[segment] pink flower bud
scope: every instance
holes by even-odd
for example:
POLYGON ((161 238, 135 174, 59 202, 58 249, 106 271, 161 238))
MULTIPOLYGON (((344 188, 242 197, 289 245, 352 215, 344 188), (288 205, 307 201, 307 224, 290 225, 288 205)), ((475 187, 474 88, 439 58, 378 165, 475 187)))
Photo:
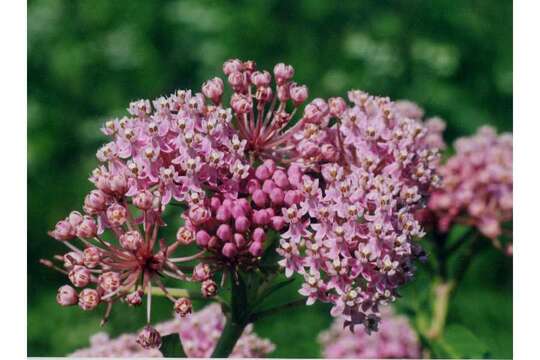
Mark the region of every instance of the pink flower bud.
POLYGON ((159 332, 154 328, 150 325, 146 325, 139 333, 136 341, 139 345, 145 349, 158 349, 161 345, 161 336, 159 332))
POLYGON ((258 257, 262 255, 264 250, 261 242, 253 241, 249 248, 250 255, 251 254, 256 257, 258 257))
POLYGON ((297 106, 301 104, 307 99, 308 95, 308 88, 304 85, 298 85, 294 83, 292 83, 289 87, 289 91, 290 97, 293 102, 295 106, 297 106))
POLYGON ((134 230, 133 231, 129 231, 120 236, 119 241, 121 246, 127 250, 136 251, 140 249, 144 242, 142 235, 138 232, 138 231, 134 230))
POLYGON ((242 94, 236 93, 235 92, 231 98, 231 106, 235 113, 240 115, 249 112, 252 108, 252 103, 251 99, 247 96, 242 94))
POLYGON ((247 74, 240 72, 234 72, 228 75, 228 81, 230 85, 236 93, 244 93, 248 85, 248 80, 246 76, 247 74))
POLYGON ((253 241, 263 243, 265 239, 266 236, 264 230, 261 228, 259 227, 255 229, 252 234, 252 239, 253 241))
POLYGON ((207 263, 198 263, 194 268, 192 276, 194 281, 203 281, 209 279, 212 275, 210 267, 207 263))
POLYGON ((277 96, 280 102, 285 102, 289 100, 290 98, 289 88, 289 84, 285 84, 281 85, 278 85, 277 90, 277 96))
POLYGON ((283 171, 283 170, 279 169, 274 172, 272 179, 275 183, 278 186, 283 189, 284 189, 290 186, 290 185, 287 174, 283 171))
POLYGON ((270 218, 274 216, 275 216, 275 212, 273 208, 270 207, 266 209, 265 210, 270 218))
POLYGON ((223 93, 224 87, 223 81, 220 78, 216 77, 210 80, 209 80, 203 84, 202 88, 202 92, 206 97, 210 99, 217 105, 220 101, 221 97, 223 93))
POLYGON ((210 239, 210 235, 205 231, 203 230, 199 230, 196 235, 196 244, 202 247, 206 247, 207 246, 210 239))
POLYGON ((222 205, 230 210, 234 204, 232 200, 228 198, 225 198, 223 201, 222 205))
POLYGON ((261 210, 258 210, 253 212, 252 219, 255 224, 260 225, 265 225, 269 223, 270 219, 269 215, 265 208, 261 210))
POLYGON ((295 190, 290 190, 285 193, 285 197, 284 199, 285 203, 289 206, 291 206, 295 204, 299 204, 300 203, 302 199, 302 195, 299 191, 295 190))
POLYGON ((153 196, 149 191, 145 190, 138 193, 138 194, 133 197, 133 204, 139 209, 144 210, 148 210, 152 207, 153 201, 153 196))
POLYGON ((125 176, 121 174, 118 174, 111 177, 109 187, 110 185, 110 190, 116 194, 117 195, 123 195, 127 192, 128 188, 127 180, 125 176))
POLYGON ((271 175, 276 171, 276 164, 274 160, 270 159, 266 159, 265 161, 264 159, 263 165, 267 167, 268 170, 270 171, 271 175))
POLYGON ((87 288, 82 290, 79 295, 79 301, 78 303, 81 308, 86 311, 92 310, 98 306, 100 301, 100 296, 99 294, 96 290, 87 288))
POLYGON ((250 60, 246 61, 243 64, 244 71, 250 74, 256 71, 257 67, 256 63, 254 61, 250 60))
POLYGON ((99 287, 105 291, 105 293, 110 293, 116 291, 120 286, 121 281, 120 276, 120 274, 116 272, 108 271, 99 276, 98 281, 98 283, 99 287))
POLYGON ((235 205, 239 206, 244 210, 244 214, 248 216, 251 211, 252 210, 248 200, 245 198, 241 198, 237 200, 236 201, 235 205))
POLYGON ((243 216, 242 216, 235 218, 235 228, 238 232, 242 233, 247 231, 249 229, 250 223, 247 217, 243 216))
POLYGON ((347 105, 342 97, 333 97, 328 100, 329 110, 331 115, 335 117, 340 117, 346 109, 347 105))
POLYGON ((304 110, 304 119, 309 122, 316 123, 321 123, 322 119, 329 113, 329 107, 323 99, 317 98, 307 105, 304 110))
POLYGON ((87 239, 95 237, 97 233, 97 225, 95 221, 92 217, 88 216, 84 216, 83 220, 79 225, 77 228, 76 233, 77 231, 77 236, 84 239, 87 239))
POLYGON ((230 59, 225 62, 223 66, 223 71, 225 75, 229 75, 233 72, 239 72, 243 71, 244 67, 243 62, 238 59, 230 59))
POLYGON ((247 185, 247 189, 249 194, 252 194, 255 190, 260 189, 260 183, 255 179, 249 179, 247 185))
POLYGON ((69 272, 68 276, 71 282, 77 287, 84 287, 88 285, 90 283, 91 279, 91 274, 88 268, 85 267, 80 265, 77 265, 73 267, 73 269, 69 272))
POLYGON ((75 236, 75 230, 68 220, 61 220, 55 225, 55 229, 54 230, 49 232, 48 234, 52 237, 57 240, 63 241, 67 241, 73 239, 75 236))
POLYGON ((210 199, 210 208, 215 212, 218 210, 221 205, 221 201, 217 196, 216 198, 215 196, 210 199))
POLYGON ((216 232, 216 235, 222 240, 226 242, 227 241, 231 241, 232 239, 232 231, 231 227, 227 224, 221 224, 218 228, 216 232))
POLYGON ((251 83, 257 87, 267 87, 271 82, 271 76, 269 72, 267 71, 256 71, 251 74, 251 83))
POLYGON ((238 252, 235 244, 230 242, 224 245, 222 249, 222 254, 227 257, 230 258, 234 257, 237 253, 238 252))
POLYGON ((84 209, 88 214, 93 215, 100 213, 106 209, 106 205, 107 197, 102 191, 98 190, 92 190, 85 198, 84 205, 84 209))
POLYGON ((217 249, 221 247, 221 243, 219 238, 216 236, 211 236, 208 243, 208 247, 212 249, 217 249))
POLYGON ((268 197, 266 193, 262 190, 257 190, 253 193, 252 198, 253 202, 260 208, 265 207, 266 204, 268 200, 268 197))
POLYGON ((64 268, 70 270, 76 265, 82 265, 83 261, 83 257, 81 253, 72 251, 67 253, 63 256, 64 264, 64 268))
POLYGON ((174 304, 174 311, 182 317, 186 317, 187 315, 192 313, 192 303, 190 299, 185 297, 180 297, 182 298, 177 299, 174 304))
POLYGON ((269 196, 272 203, 272 205, 277 206, 281 205, 283 203, 284 199, 284 193, 281 189, 276 187, 270 192, 269 196))
POLYGON ((237 218, 241 216, 245 216, 246 214, 246 212, 244 208, 239 204, 235 203, 232 208, 231 213, 231 214, 233 218, 237 218))
POLYGON ((271 218, 271 225, 274 230, 279 231, 285 226, 285 221, 282 216, 275 216, 271 218))
POLYGON ((255 96, 256 101, 257 100, 263 102, 267 102, 271 100, 272 99, 272 95, 273 93, 271 87, 258 87, 255 96))
POLYGON ((67 219, 71 225, 74 229, 83 221, 83 217, 81 213, 77 211, 72 211, 69 215, 67 219))
POLYGON ((117 226, 115 227, 122 226, 127 220, 127 210, 124 206, 115 203, 109 206, 106 211, 107 219, 112 226, 117 226))
POLYGON ((235 245, 236 243, 237 248, 242 248, 246 245, 246 241, 245 237, 241 234, 237 233, 235 233, 233 237, 234 241, 235 245))
POLYGON ((294 76, 294 68, 290 65, 288 65, 283 63, 279 63, 275 65, 273 70, 276 81, 279 85, 283 84, 289 80, 294 76))
POLYGON ((125 296, 125 300, 128 305, 131 306, 140 306, 142 303, 142 297, 145 293, 141 290, 137 290, 125 296))
POLYGON ((96 247, 89 247, 84 249, 83 254, 83 262, 86 267, 91 268, 95 268, 99 263, 101 259, 101 251, 96 247))
POLYGON ((270 170, 269 170, 264 164, 257 167, 255 173, 256 178, 262 181, 268 179, 272 174, 270 170))
POLYGON ((264 192, 268 194, 271 193, 272 190, 278 186, 270 179, 268 179, 264 181, 262 189, 264 192))
POLYGON ((201 285, 201 292, 204 297, 209 298, 207 297, 212 297, 216 295, 218 290, 217 285, 213 280, 209 279, 204 281, 203 281, 201 285))
POLYGON ((187 227, 183 226, 178 229, 176 236, 177 241, 181 244, 184 245, 188 245, 194 241, 195 239, 193 231, 189 230, 187 227))
POLYGON ((223 205, 219 207, 216 213, 216 219, 221 222, 228 222, 231 217, 231 213, 229 208, 223 205))
POLYGON ((302 171, 299 165, 295 164, 292 164, 288 169, 287 171, 288 179, 291 184, 295 186, 299 186, 301 184, 302 176, 302 171))
POLYGON ((209 219, 211 215, 209 211, 209 210, 204 207, 200 206, 191 206, 188 212, 188 216, 192 223, 197 226, 202 224, 209 220, 209 219))
POLYGON ((68 285, 64 285, 58 289, 56 299, 57 303, 61 305, 62 306, 68 306, 77 304, 78 300, 78 295, 75 289, 72 287, 68 285))

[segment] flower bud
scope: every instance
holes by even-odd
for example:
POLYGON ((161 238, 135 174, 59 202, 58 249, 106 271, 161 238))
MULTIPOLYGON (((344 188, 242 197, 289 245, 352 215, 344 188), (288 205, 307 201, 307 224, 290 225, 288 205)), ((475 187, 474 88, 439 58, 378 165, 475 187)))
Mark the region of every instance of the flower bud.
POLYGON ((274 74, 277 84, 281 85, 285 83, 289 80, 294 76, 294 68, 290 65, 288 65, 283 63, 279 63, 275 65, 273 70, 274 74))
POLYGON ((128 190, 128 186, 126 177, 122 174, 118 174, 111 177, 109 182, 110 190, 116 194, 121 196, 125 194, 128 190))
POLYGON ((71 282, 77 287, 83 287, 87 286, 90 282, 91 278, 91 274, 89 269, 85 267, 80 265, 77 265, 73 267, 73 269, 69 272, 68 276, 71 282))
POLYGON ((261 228, 259 227, 255 229, 252 234, 252 240, 256 242, 259 242, 263 243, 264 241, 266 236, 264 230, 261 228))
POLYGON ((283 170, 279 169, 274 172, 272 179, 275 183, 278 186, 283 189, 284 189, 290 186, 290 185, 287 174, 283 171, 283 170))
POLYGON ((81 213, 77 211, 72 211, 69 215, 67 219, 71 225, 74 229, 83 221, 83 217, 81 213))
POLYGON ((212 249, 217 249, 221 247, 221 243, 220 239, 216 236, 211 236, 208 242, 208 247, 212 249))
POLYGON ((209 279, 204 281, 203 280, 201 287, 201 292, 203 296, 207 298, 215 296, 217 293, 217 285, 213 280, 209 279))
POLYGON ((133 198, 133 203, 138 209, 143 210, 148 210, 152 208, 153 200, 153 196, 147 189, 136 194, 133 198))
POLYGON ((215 196, 210 199, 210 208, 215 212, 218 210, 221 205, 221 201, 217 196, 216 198, 215 196))
POLYGON ((119 204, 113 204, 108 207, 106 212, 107 218, 107 219, 111 225, 116 227, 121 226, 126 222, 127 218, 127 209, 123 206, 119 204))
POLYGON ((71 270, 74 266, 83 264, 83 257, 81 253, 72 251, 67 253, 63 256, 64 264, 64 268, 71 270))
POLYGON ((281 85, 278 85, 277 90, 277 96, 280 102, 285 102, 289 100, 290 98, 289 88, 289 84, 285 84, 281 85))
POLYGON ((307 99, 308 95, 308 88, 304 85, 298 85, 294 83, 290 85, 289 90, 290 97, 293 102, 295 106, 297 106, 301 104, 307 99))
POLYGON ((271 82, 271 76, 269 72, 267 71, 256 71, 251 74, 251 83, 257 87, 267 87, 271 82))
POLYGON ((252 210, 248 200, 245 198, 239 198, 241 199, 236 200, 235 205, 239 206, 244 210, 244 214, 248 216, 251 211, 252 210))
POLYGON ((174 311, 182 317, 188 316, 187 315, 192 313, 192 303, 190 299, 185 297, 184 297, 177 299, 174 304, 174 311))
POLYGON ((81 222, 77 228, 76 232, 78 237, 85 239, 87 239, 95 237, 97 233, 97 225, 95 221, 92 217, 88 216, 84 216, 83 221, 81 222))
MULTIPOLYGON (((248 86, 247 78, 245 73, 238 72, 234 72, 228 75, 228 81, 230 85, 235 93, 233 96, 238 94, 240 93, 244 93, 246 89, 248 86)), ((252 100, 246 97, 245 99, 249 99, 250 103, 251 101, 252 100)), ((232 98, 231 101, 231 105, 233 105, 232 102, 232 98)), ((233 108, 234 110, 234 105, 233 108)))
POLYGON ((265 208, 254 212, 252 216, 252 220, 255 224, 260 225, 265 225, 269 223, 270 219, 269 215, 265 208))
POLYGON ((272 203, 272 205, 277 206, 281 205, 283 203, 284 199, 284 191, 279 188, 275 188, 270 192, 269 196, 272 203))
POLYGON ((235 219, 235 230, 241 233, 245 232, 249 229, 250 223, 247 217, 243 216, 241 216, 235 219))
POLYGON ((231 227, 227 224, 221 224, 218 228, 216 232, 216 235, 222 240, 226 242, 232 240, 232 231, 231 227))
POLYGON ((200 206, 191 206, 188 212, 188 216, 192 223, 197 226, 202 224, 206 222, 210 217, 211 215, 209 210, 204 207, 200 206))
POLYGON ((265 207, 265 206, 267 203, 268 198, 266 193, 262 190, 257 190, 253 193, 252 198, 253 202, 260 208, 265 207))
POLYGON ((105 292, 106 293, 111 293, 117 290, 120 286, 121 279, 120 278, 120 274, 116 272, 108 271, 99 276, 98 280, 98 284, 105 292))
POLYGON ((304 118, 309 122, 316 123, 320 123, 323 119, 329 112, 329 107, 323 99, 317 98, 307 105, 304 110, 304 118))
POLYGON ((210 235, 205 231, 203 230, 199 230, 196 235, 196 244, 202 247, 206 247, 208 244, 210 239, 210 235))
POLYGON ((238 252, 235 244, 230 242, 224 245, 222 249, 222 254, 227 257, 230 258, 234 257, 237 253, 238 252))
POLYGON ((247 185, 247 189, 249 194, 253 194, 254 191, 258 189, 260 189, 260 183, 255 179, 249 179, 247 185))
POLYGON ((291 184, 295 186, 297 186, 301 184, 302 175, 302 171, 299 165, 295 164, 292 164, 287 170, 288 179, 291 184))
POLYGON ((92 310, 96 308, 99 304, 100 300, 100 296, 98 292, 96 290, 87 288, 82 290, 79 295, 79 301, 78 303, 81 308, 86 311, 92 310))
POLYGON ((262 255, 264 250, 261 242, 253 241, 249 248, 250 255, 251 254, 256 257, 258 257, 262 255))
POLYGON ((138 231, 134 230, 133 231, 129 231, 120 236, 119 241, 121 246, 127 250, 136 251, 140 249, 144 242, 142 236, 138 231))
POLYGON ((145 293, 141 290, 137 290, 125 296, 125 300, 128 305, 131 306, 140 306, 142 303, 142 297, 145 293))
POLYGON ((106 209, 106 205, 107 197, 102 191, 98 190, 93 190, 85 197, 84 204, 84 209, 88 214, 93 215, 100 213, 106 209))
POLYGON ((52 237, 57 240, 63 241, 67 241, 73 239, 75 236, 75 230, 68 220, 61 220, 55 225, 55 229, 49 232, 48 234, 52 237))
POLYGON ((206 263, 199 263, 194 267, 192 276, 194 281, 203 281, 209 279, 212 274, 211 271, 210 266, 206 263))
POLYGON ((296 190, 290 190, 285 193, 285 197, 284 199, 285 203, 289 206, 291 206, 295 204, 299 204, 301 201, 302 200, 302 196, 300 192, 296 190))
POLYGON ((61 305, 62 306, 68 306, 77 304, 78 300, 78 295, 75 289, 72 287, 68 285, 64 285, 58 289, 56 299, 57 303, 61 305))
POLYGON ((195 238, 194 235, 193 231, 189 230, 187 227, 183 226, 178 229, 176 236, 177 241, 183 245, 188 245, 193 242, 195 238))
POLYGON ((161 336, 159 332, 154 328, 150 325, 146 325, 139 333, 136 341, 139 345, 145 349, 158 349, 161 345, 161 336))
POLYGON ((268 179, 264 181, 262 188, 263 191, 268 194, 271 193, 272 190, 278 186, 270 179, 268 179))
POLYGON ((279 231, 285 226, 285 221, 282 216, 275 216, 271 218, 271 225, 274 230, 279 231))
POLYGON ((88 247, 84 249, 83 254, 83 262, 86 267, 90 268, 94 268, 100 263, 101 257, 101 251, 96 247, 88 247))
POLYGON ((262 181, 263 181, 269 178, 272 174, 269 168, 267 167, 263 164, 263 165, 258 166, 255 172, 255 174, 256 178, 262 181))
POLYGON ((223 71, 225 75, 229 75, 233 72, 239 72, 243 71, 244 66, 242 62, 238 59, 230 59, 225 62, 223 66, 223 71))
POLYGON ((221 222, 228 222, 231 217, 231 213, 229 208, 223 205, 219 207, 216 213, 216 219, 221 222))
POLYGON ((235 233, 233 237, 234 243, 236 244, 237 248, 243 248, 246 244, 247 243, 245 238, 242 234, 236 233, 235 233))
POLYGON ((202 88, 202 92, 207 98, 211 99, 213 103, 217 105, 220 101, 223 93, 224 87, 223 81, 220 78, 216 77, 210 80, 209 80, 203 84, 202 88))
POLYGON ((236 219, 236 218, 247 215, 245 210, 244 207, 237 203, 236 202, 232 208, 231 213, 232 217, 236 219))
POLYGON ((340 117, 343 113, 346 110, 347 106, 343 98, 339 97, 333 97, 328 100, 329 110, 331 115, 335 117, 340 117))

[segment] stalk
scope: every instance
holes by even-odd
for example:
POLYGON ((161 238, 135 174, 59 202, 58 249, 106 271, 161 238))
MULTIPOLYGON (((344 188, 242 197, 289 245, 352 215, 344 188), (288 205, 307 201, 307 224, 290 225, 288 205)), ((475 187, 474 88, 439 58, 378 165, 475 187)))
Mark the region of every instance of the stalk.
POLYGON ((225 327, 217 344, 211 356, 213 358, 227 358, 231 354, 234 347, 241 335, 244 329, 247 324, 243 323, 239 323, 235 321, 232 317, 228 317, 226 321, 225 327))

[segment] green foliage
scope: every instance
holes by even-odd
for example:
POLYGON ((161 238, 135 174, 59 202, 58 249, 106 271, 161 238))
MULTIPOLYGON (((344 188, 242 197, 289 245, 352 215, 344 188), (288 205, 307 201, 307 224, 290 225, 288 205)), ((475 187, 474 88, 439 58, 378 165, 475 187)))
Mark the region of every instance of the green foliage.
POLYGON ((187 357, 182 346, 180 338, 178 334, 170 334, 162 337, 162 344, 160 350, 164 357, 184 358, 187 357))
MULTIPOLYGON (((491 124, 502 130, 512 129, 512 2, 483 0, 427 1, 415 0, 327 1, 319 0, 281 1, 164 0, 160 1, 54 0, 29 0, 28 5, 28 351, 28 356, 62 356, 88 344, 88 336, 99 331, 99 312, 86 313, 76 308, 61 309, 54 302, 55 290, 67 280, 39 266, 38 259, 62 252, 64 248, 46 236, 46 232, 71 209, 80 209, 84 196, 91 188, 87 178, 96 163, 95 152, 105 138, 97 130, 107 118, 123 116, 129 101, 141 98, 154 98, 178 88, 198 88, 205 79, 220 74, 223 61, 232 57, 256 60, 260 67, 270 68, 280 60, 295 65, 298 81, 308 84, 311 96, 345 95, 346 90, 353 87, 394 98, 410 98, 425 108, 428 115, 439 115, 448 121, 447 141, 471 133, 481 124, 491 124)), ((468 274, 450 306, 448 325, 461 324, 487 345, 491 357, 510 357, 512 344, 511 266, 499 253, 489 253, 473 263, 474 274, 468 274)), ((273 340, 278 345, 273 357, 320 357, 316 335, 331 322, 326 305, 318 304, 289 311, 256 324, 256 332, 273 340)), ((139 329, 144 322, 144 312, 115 306, 110 323, 103 329, 113 336, 139 329)), ((398 304, 430 297, 420 273, 405 291, 398 304)), ((294 281, 265 300, 265 304, 284 303, 299 295, 294 281)), ((173 236, 179 222, 180 209, 169 212, 164 236, 173 236)), ((155 303, 155 320, 170 318, 170 303, 157 299, 155 303)), ((266 258, 269 265, 276 259, 266 258)))

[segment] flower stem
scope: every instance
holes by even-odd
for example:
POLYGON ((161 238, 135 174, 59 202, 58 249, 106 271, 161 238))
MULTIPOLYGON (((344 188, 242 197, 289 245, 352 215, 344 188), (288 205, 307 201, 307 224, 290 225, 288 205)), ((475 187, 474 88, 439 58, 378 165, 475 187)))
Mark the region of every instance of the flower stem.
POLYGON ((226 323, 220 338, 211 356, 213 358, 227 358, 232 352, 245 327, 248 324, 242 323, 238 323, 230 317, 226 319, 226 323))
POLYGON ((427 332, 426 336, 431 340, 439 338, 443 333, 446 321, 450 296, 455 285, 454 281, 451 280, 447 282, 443 281, 436 283, 433 290, 434 292, 433 314, 430 327, 427 332))

